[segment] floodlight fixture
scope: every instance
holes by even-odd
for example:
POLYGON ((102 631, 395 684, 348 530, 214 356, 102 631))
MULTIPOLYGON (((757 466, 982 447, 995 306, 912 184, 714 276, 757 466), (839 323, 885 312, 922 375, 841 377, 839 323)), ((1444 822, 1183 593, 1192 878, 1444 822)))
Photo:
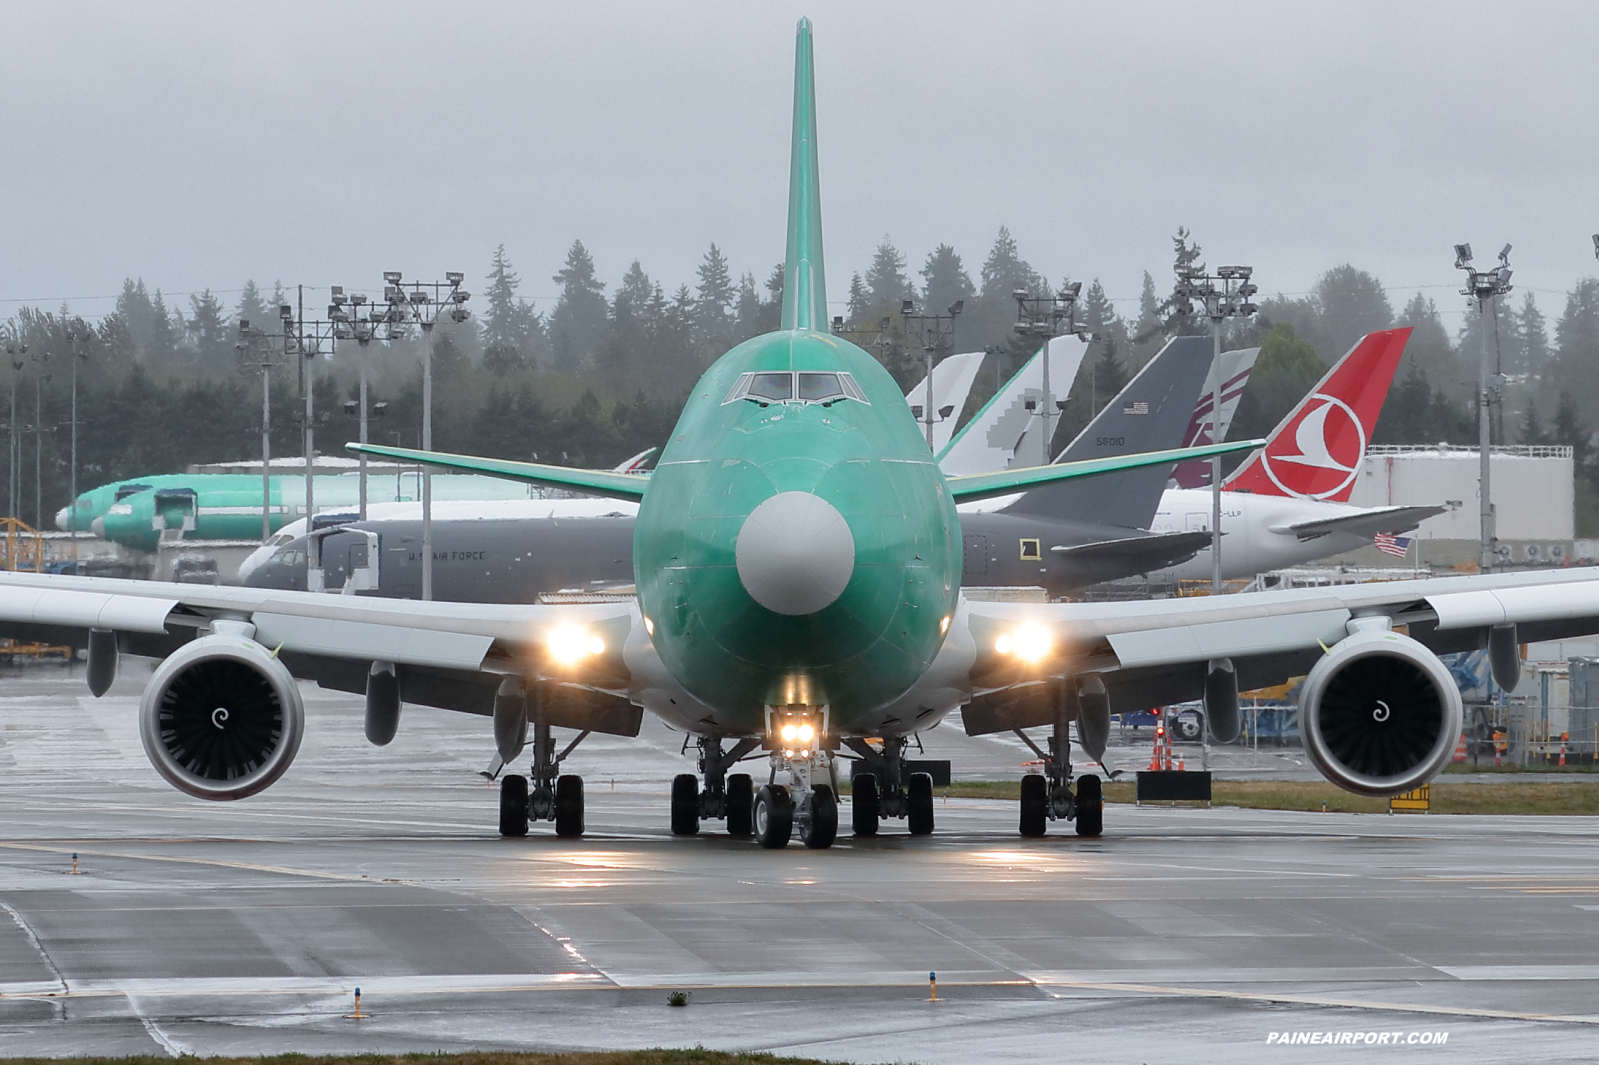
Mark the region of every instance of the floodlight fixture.
MULTIPOLYGON (((835 333, 841 331, 844 326, 844 321, 843 316, 835 315, 832 320, 832 328, 835 333)), ((1599 235, 1595 235, 1596 250, 1596 254, 1599 254, 1599 235)))
POLYGON ((1471 262, 1473 258, 1471 247, 1469 243, 1454 244, 1456 259, 1456 268, 1461 269, 1471 262))
POLYGON ((1599 258, 1599 232, 1592 235, 1596 258, 1599 258))
POLYGON ((939 408, 938 412, 940 419, 946 419, 950 417, 954 410, 954 405, 950 404, 939 408))
POLYGON ((331 302, 336 305, 341 305, 346 302, 346 298, 343 286, 331 286, 331 302))
POLYGON ((282 321, 292 321, 294 317, 294 309, 289 305, 279 304, 279 316, 282 321))
POLYGON ((1061 291, 1061 296, 1068 299, 1076 299, 1079 295, 1083 284, 1079 281, 1074 281, 1063 284, 1061 291))
MULTIPOLYGON (((958 299, 948 308, 948 312, 952 317, 960 315, 963 311, 964 305, 964 299, 958 299)), ((1598 237, 1595 241, 1599 241, 1598 237)))
POLYGON ((356 293, 350 296, 350 302, 355 305, 359 306, 367 303, 367 298, 366 294, 356 293))
POLYGON ((372 405, 371 411, 372 416, 380 418, 386 417, 388 406, 387 402, 377 402, 372 405))
POLYGON ((900 311, 901 315, 907 317, 913 315, 915 311, 914 301, 908 299, 902 300, 900 311))
POLYGON ((398 286, 402 280, 402 273, 397 271, 385 271, 382 276, 386 284, 392 286, 398 286))
POLYGON ((446 281, 453 287, 457 287, 464 282, 464 273, 458 272, 446 272, 446 281))
POLYGON ((1508 264, 1508 257, 1512 249, 1512 244, 1506 243, 1497 257, 1502 264, 1508 264))

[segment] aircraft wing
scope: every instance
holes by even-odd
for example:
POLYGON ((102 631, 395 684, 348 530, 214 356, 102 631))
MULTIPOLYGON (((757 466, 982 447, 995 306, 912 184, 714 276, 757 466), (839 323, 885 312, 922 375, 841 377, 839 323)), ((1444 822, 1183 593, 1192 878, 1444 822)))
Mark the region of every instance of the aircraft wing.
MULTIPOLYGON (((587 494, 633 501, 641 499, 649 483, 648 473, 624 473, 613 470, 590 470, 539 463, 478 457, 367 444, 349 443, 346 447, 348 451, 499 477, 549 487, 578 491, 587 494)), ((641 461, 643 454, 628 462, 641 461)))
POLYGON ((1054 554, 1075 559, 1087 559, 1104 556, 1148 558, 1151 570, 1185 562, 1211 543, 1210 532, 1171 531, 1072 545, 1054 545, 1049 550, 1054 554))
MULTIPOLYGON (((631 675, 623 660, 624 644, 640 619, 635 603, 505 605, 399 600, 362 596, 10 572, 0 572, 0 628, 7 636, 63 628, 114 631, 123 651, 160 658, 224 621, 253 626, 253 640, 274 653, 295 676, 340 690, 363 691, 372 662, 394 663, 399 673, 404 701, 476 713, 491 713, 494 692, 501 678, 531 667, 533 676, 625 701, 631 675)), ((636 707, 622 716, 637 718, 636 707)))
POLYGON ((1028 487, 1076 478, 1132 469, 1255 449, 1263 443, 1259 439, 1185 448, 1031 467, 1015 468, 993 472, 947 477, 954 502, 962 503, 1011 494, 1028 487))
POLYGON ((1335 532, 1371 537, 1379 533, 1402 533, 1415 528, 1425 519, 1446 512, 1448 508, 1441 506, 1391 506, 1367 509, 1334 517, 1271 527, 1270 531, 1277 533, 1293 533, 1300 541, 1306 541, 1335 532))
POLYGON ((1599 632, 1599 567, 1543 573, 1494 574, 1133 602, 1034 604, 966 601, 961 609, 976 652, 971 671, 973 699, 963 710, 964 727, 973 735, 1048 724, 1056 713, 1045 684, 1051 677, 1098 675, 1116 712, 1129 712, 1202 698, 1210 664, 1229 659, 1242 691, 1281 683, 1304 674, 1333 646, 1373 619, 1405 633, 1435 655, 1490 646, 1491 629, 1508 630, 1509 644, 1560 639, 1599 632))

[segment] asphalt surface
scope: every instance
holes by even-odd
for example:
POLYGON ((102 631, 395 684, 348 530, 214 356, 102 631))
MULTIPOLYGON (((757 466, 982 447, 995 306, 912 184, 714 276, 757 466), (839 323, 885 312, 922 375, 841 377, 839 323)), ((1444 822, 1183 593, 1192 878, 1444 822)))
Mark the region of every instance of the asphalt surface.
MULTIPOLYGON (((289 775, 261 796, 228 805, 191 800, 163 785, 143 759, 134 715, 141 677, 126 674, 106 699, 90 699, 80 677, 44 670, 0 676, 0 1032, 0 1054, 344 1052, 493 1048, 590 1049, 670 1045, 777 1051, 838 1060, 944 1062, 1392 1060, 1590 1061, 1599 1031, 1599 819, 1330 815, 1191 808, 1110 806, 1103 839, 1018 839, 1012 803, 941 801, 935 836, 911 840, 896 823, 875 840, 767 852, 714 830, 679 840, 666 831, 668 780, 687 766, 677 736, 654 724, 637 741, 593 737, 567 763, 587 778, 589 836, 560 842, 542 825, 523 841, 495 835, 495 792, 476 775, 491 756, 487 721, 410 707, 392 746, 372 749, 361 736, 360 700, 309 689, 307 739, 289 775), (1276 1046, 1267 1039, 1278 1032, 1447 1034, 1446 1045, 1276 1046), (665 1004, 677 989, 692 992, 686 1009, 665 1004), (938 971, 938 1001, 929 1001, 928 971, 938 971), (349 1019, 358 985, 365 1019, 349 1019)), ((962 757, 989 775, 1020 773, 1020 745, 967 739, 948 727, 928 734, 928 755, 962 757)))

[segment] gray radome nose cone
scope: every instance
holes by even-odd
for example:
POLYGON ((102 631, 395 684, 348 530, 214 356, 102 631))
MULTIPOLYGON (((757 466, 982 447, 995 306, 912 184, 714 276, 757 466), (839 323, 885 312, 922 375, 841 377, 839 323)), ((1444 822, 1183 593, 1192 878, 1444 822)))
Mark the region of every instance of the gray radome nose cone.
POLYGON ((736 566, 742 585, 755 601, 775 613, 794 616, 813 614, 834 602, 843 592, 852 575, 855 558, 853 535, 841 514, 828 502, 808 492, 790 491, 771 497, 754 509, 741 528, 736 545, 736 566))
POLYGON ((90 523, 92 532, 99 537, 104 538, 105 534, 105 523, 103 517, 97 517, 90 523))

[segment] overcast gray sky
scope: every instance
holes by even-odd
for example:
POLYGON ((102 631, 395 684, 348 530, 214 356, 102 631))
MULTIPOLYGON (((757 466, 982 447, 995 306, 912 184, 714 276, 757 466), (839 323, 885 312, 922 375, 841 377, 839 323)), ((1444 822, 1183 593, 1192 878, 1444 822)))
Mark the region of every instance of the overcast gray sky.
POLYGON ((1424 285, 1446 311, 1459 305, 1450 245, 1469 239, 1483 261, 1512 241, 1517 286, 1531 287, 1552 319, 1574 279, 1596 273, 1595 257, 1599 6, 1590 2, 1082 3, 476 3, 9 3, 5 9, 3 204, 0 318, 25 301, 103 314, 128 275, 175 294, 211 286, 232 303, 243 280, 373 288, 386 268, 421 277, 459 268, 479 290, 493 247, 502 242, 542 311, 553 306, 553 275, 573 238, 583 239, 612 285, 634 257, 669 289, 688 281, 711 240, 761 280, 782 254, 794 20, 807 13, 815 23, 826 248, 834 302, 886 233, 917 267, 936 242, 954 243, 974 276, 1000 225, 1009 225, 1025 258, 1053 279, 1098 277, 1128 312, 1147 268, 1168 288, 1172 230, 1190 226, 1212 264, 1250 262, 1265 293, 1305 291, 1324 268, 1347 261, 1378 274, 1397 306, 1424 285))

